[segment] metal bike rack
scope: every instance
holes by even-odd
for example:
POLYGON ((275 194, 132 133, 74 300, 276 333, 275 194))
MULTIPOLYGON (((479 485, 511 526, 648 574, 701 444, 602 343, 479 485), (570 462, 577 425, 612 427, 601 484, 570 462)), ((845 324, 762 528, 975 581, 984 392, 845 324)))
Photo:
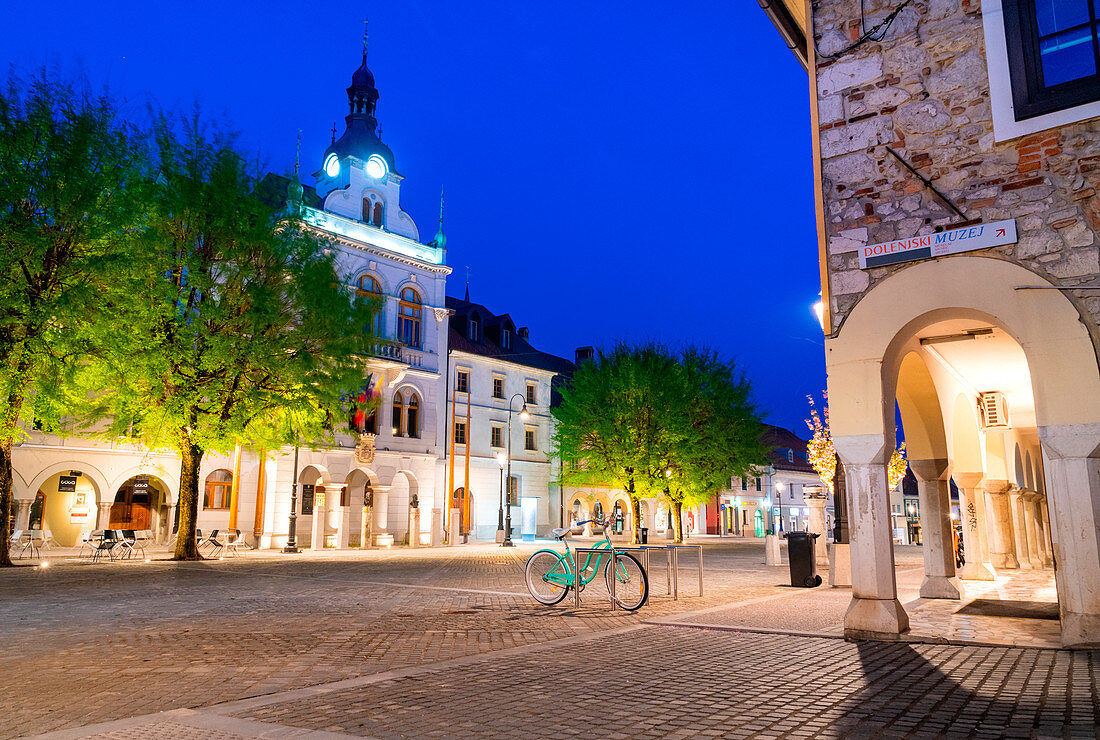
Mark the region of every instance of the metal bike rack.
MULTIPOLYGON (((614 559, 616 551, 623 548, 612 548, 574 548, 574 583, 575 607, 579 608, 580 604, 581 566, 581 553, 594 553, 611 555, 611 563, 610 567, 614 568, 614 559)), ((616 610, 616 578, 611 578, 611 590, 610 594, 612 611, 616 610)), ((595 573, 592 578, 595 579, 595 573)))
POLYGON ((703 597, 702 545, 676 544, 670 544, 663 547, 670 553, 672 578, 672 593, 674 600, 678 599, 678 563, 679 551, 683 549, 695 549, 698 557, 698 596, 703 597))

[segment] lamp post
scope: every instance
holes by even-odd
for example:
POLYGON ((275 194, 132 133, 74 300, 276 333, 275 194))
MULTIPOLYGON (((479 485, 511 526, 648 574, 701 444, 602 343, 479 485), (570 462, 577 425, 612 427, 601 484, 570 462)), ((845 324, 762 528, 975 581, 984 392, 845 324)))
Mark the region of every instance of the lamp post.
MULTIPOLYGON (((522 405, 519 415, 522 421, 530 417, 527 409, 525 397, 520 393, 515 393, 509 400, 508 408, 507 451, 507 479, 508 485, 510 488, 512 478, 510 473, 510 469, 512 457, 511 452, 511 417, 513 410, 513 403, 516 398, 520 398, 522 405)), ((509 498, 506 510, 506 517, 504 534, 504 538, 500 545, 503 547, 513 547, 514 545, 511 539, 511 515, 510 511, 511 505, 509 491, 509 498)))
POLYGON ((504 496, 504 472, 506 461, 506 457, 504 453, 498 453, 496 457, 500 468, 500 495, 498 513, 498 527, 496 535, 496 542, 500 543, 504 541, 505 537, 504 528, 504 512, 503 508, 504 496))
POLYGON ((298 464, 299 446, 296 441, 294 452, 293 477, 291 501, 291 507, 289 519, 288 539, 286 545, 283 550, 284 553, 297 553, 301 551, 296 547, 296 502, 298 470, 298 464))

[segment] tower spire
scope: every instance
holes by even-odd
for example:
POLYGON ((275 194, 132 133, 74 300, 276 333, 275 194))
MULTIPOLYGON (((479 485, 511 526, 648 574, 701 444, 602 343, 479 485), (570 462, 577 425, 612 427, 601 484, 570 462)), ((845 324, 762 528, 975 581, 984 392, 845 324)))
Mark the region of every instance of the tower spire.
POLYGON ((296 176, 298 175, 300 167, 300 149, 302 128, 298 128, 297 138, 295 160, 295 167, 294 171, 296 176))
POLYGON ((470 297, 469 291, 470 277, 470 268, 467 264, 466 269, 466 280, 465 295, 464 300, 469 303, 470 297))
POLYGON ((437 247, 446 249, 446 237, 443 228, 444 198, 444 193, 443 188, 441 185, 438 228, 437 233, 432 243, 437 247))
POLYGON ((363 58, 364 62, 366 61, 368 52, 368 18, 364 18, 362 22, 363 22, 364 26, 363 37, 363 58))

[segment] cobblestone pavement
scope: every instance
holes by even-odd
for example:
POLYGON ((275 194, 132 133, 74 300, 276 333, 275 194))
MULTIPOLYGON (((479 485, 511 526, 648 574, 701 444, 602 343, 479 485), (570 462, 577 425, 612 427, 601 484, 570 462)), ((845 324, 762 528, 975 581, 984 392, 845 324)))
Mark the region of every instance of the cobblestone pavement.
MULTIPOLYGON (((778 623, 776 614, 814 610, 809 594, 844 603, 843 593, 789 588, 784 569, 765 568, 758 544, 708 543, 704 560, 706 596, 673 600, 664 595, 664 575, 654 572, 652 602, 636 614, 610 611, 603 587, 586 590, 581 606, 538 607, 526 593, 521 569, 530 549, 503 550, 493 547, 284 556, 271 553, 193 564, 163 562, 90 565, 55 560, 52 567, 0 571, 0 622, 5 628, 5 672, 0 684, 0 738, 58 731, 67 737, 272 737, 364 735, 452 735, 467 730, 493 735, 509 727, 529 734, 668 735, 683 714, 704 717, 711 710, 727 718, 757 706, 757 729, 774 728, 803 704, 789 694, 814 655, 841 651, 826 674, 810 676, 811 682, 840 682, 858 715, 858 691, 890 690, 880 683, 933 674, 914 663, 903 669, 868 668, 863 653, 898 648, 954 666, 952 652, 930 653, 932 646, 856 646, 839 640, 645 625, 641 622, 721 612, 732 605, 763 610, 763 624, 778 623), (608 730, 592 718, 573 724, 568 713, 590 693, 595 703, 587 709, 633 707, 608 730), (756 693, 787 699, 757 704, 756 693), (456 690, 470 685, 470 694, 452 702, 456 690), (660 688, 665 677, 673 681, 671 693, 660 688), (615 702, 601 698, 610 685, 615 702)), ((1095 683, 1079 687, 1076 676, 1099 673, 1095 654, 1033 651, 969 654, 982 667, 980 688, 1043 664, 1042 701, 1095 704, 1095 683)), ((900 579, 919 564, 920 551, 898 551, 900 579)), ((1024 689, 1010 682, 992 695, 993 705, 1024 689)), ((681 592, 693 593, 694 567, 684 564, 681 592)), ((683 732, 725 727, 719 724, 683 724, 683 732)), ((844 703, 830 717, 851 717, 844 703)))

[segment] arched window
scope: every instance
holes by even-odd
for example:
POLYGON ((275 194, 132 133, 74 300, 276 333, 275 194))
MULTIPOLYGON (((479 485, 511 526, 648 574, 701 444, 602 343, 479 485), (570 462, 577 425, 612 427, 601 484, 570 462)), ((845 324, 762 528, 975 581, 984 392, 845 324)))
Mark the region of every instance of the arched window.
POLYGON ((410 395, 406 412, 405 432, 407 437, 419 438, 419 400, 416 393, 410 391, 410 395))
POLYGON ((398 390, 394 395, 392 405, 392 432, 393 436, 402 436, 402 420, 404 405, 402 394, 398 390))
POLYGON ((384 206, 383 202, 376 194, 371 194, 363 199, 362 221, 366 223, 377 227, 381 227, 383 222, 384 206))
POLYGON ((206 477, 203 508, 208 509, 225 509, 230 508, 231 501, 232 473, 225 469, 217 469, 206 477))
POLYGON ((409 286, 401 290, 399 298, 398 333, 398 339, 407 346, 419 348, 421 344, 421 332, 422 302, 416 290, 409 286))
POLYGON ((383 305, 381 305, 382 293, 381 287, 378 281, 372 276, 368 274, 360 275, 357 283, 356 292, 357 298, 361 298, 379 301, 378 311, 375 316, 373 329, 375 336, 380 336, 382 332, 382 325, 383 305))

